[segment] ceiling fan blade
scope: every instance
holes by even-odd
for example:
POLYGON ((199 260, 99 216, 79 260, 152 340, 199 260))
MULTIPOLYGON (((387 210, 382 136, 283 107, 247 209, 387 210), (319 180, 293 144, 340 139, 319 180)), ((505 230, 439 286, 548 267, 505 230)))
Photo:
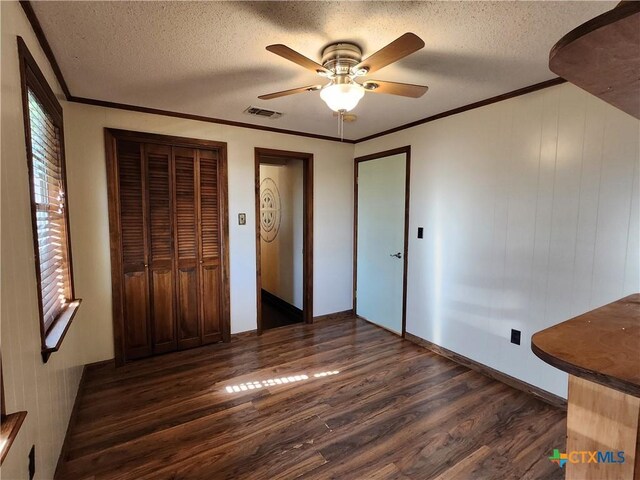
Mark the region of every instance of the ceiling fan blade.
POLYGON ((322 85, 313 85, 291 89, 259 96, 258 98, 262 100, 268 100, 285 96, 301 93, 320 90, 322 87, 322 85))
POLYGON ((330 71, 321 65, 290 48, 282 44, 276 44, 274 45, 270 45, 266 47, 267 50, 278 55, 303 67, 316 73, 320 73, 321 72, 327 74, 331 73, 330 71))
POLYGON ((370 92, 397 95, 414 98, 418 98, 422 96, 427 92, 428 88, 427 86, 416 85, 403 83, 392 82, 373 80, 367 80, 362 84, 365 89, 370 92))
POLYGON ((367 69, 367 73, 372 73, 413 53, 423 48, 425 44, 423 40, 413 33, 406 33, 400 37, 376 52, 361 62, 353 68, 353 72, 362 69, 367 69))

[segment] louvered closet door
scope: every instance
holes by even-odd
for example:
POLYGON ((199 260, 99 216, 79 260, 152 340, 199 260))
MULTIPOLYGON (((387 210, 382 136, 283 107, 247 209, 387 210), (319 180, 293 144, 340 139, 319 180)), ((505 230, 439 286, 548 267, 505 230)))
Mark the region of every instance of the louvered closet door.
POLYGON ((199 261, 198 256, 197 216, 198 210, 197 205, 196 150, 174 147, 173 152, 175 189, 174 190, 175 215, 174 219, 175 237, 177 312, 178 348, 190 348, 201 344, 201 334, 199 309, 198 274, 199 261))
POLYGON ((200 199, 200 286, 202 329, 202 343, 208 343, 217 342, 222 340, 221 316, 222 312, 222 277, 221 248, 220 237, 219 198, 218 153, 214 151, 199 150, 198 154, 200 199))
POLYGON ((126 359, 134 359, 150 355, 152 351, 148 302, 148 282, 146 265, 147 261, 146 253, 147 249, 145 231, 146 227, 145 216, 145 192, 142 148, 139 143, 118 140, 117 145, 119 205, 119 215, 121 234, 121 247, 123 280, 122 284, 124 328, 124 343, 126 359))
POLYGON ((173 249, 171 169, 171 146, 147 144, 144 147, 145 152, 147 173, 146 177, 148 206, 148 233, 149 255, 150 307, 153 349, 153 353, 163 353, 176 350, 177 344, 174 297, 175 293, 173 259, 173 249))

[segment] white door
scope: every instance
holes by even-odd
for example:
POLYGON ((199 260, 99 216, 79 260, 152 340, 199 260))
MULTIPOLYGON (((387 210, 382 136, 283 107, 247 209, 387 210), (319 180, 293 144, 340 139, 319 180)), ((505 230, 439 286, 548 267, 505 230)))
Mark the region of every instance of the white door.
POLYGON ((356 314, 397 334, 402 334, 404 259, 406 165, 406 154, 402 153, 376 159, 358 162, 357 175, 357 253, 356 290, 356 314))

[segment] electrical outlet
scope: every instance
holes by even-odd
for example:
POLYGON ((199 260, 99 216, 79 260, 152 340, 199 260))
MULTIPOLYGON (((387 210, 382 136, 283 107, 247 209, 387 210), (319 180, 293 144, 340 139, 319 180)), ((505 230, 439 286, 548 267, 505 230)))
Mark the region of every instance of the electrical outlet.
POLYGON ((512 329, 511 332, 511 343, 518 345, 522 344, 521 343, 521 331, 519 330, 512 329))
POLYGON ((246 223, 246 213, 239 213, 238 216, 238 224, 241 225, 245 225, 246 223))
POLYGON ((35 445, 32 445, 28 458, 29 460, 28 468, 29 476, 29 480, 33 480, 33 479, 35 475, 35 445))
POLYGON ((417 238, 422 239, 423 237, 423 227, 418 227, 417 238))

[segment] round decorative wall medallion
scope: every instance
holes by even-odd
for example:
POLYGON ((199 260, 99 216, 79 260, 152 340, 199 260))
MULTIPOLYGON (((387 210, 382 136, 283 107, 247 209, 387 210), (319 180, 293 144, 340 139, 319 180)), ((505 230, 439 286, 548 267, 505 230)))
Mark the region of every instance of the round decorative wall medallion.
POLYGON ((279 231, 281 220, 281 209, 280 194, 276 184, 271 178, 267 177, 261 182, 260 189, 260 228, 261 238, 266 242, 272 242, 277 236, 279 231))

